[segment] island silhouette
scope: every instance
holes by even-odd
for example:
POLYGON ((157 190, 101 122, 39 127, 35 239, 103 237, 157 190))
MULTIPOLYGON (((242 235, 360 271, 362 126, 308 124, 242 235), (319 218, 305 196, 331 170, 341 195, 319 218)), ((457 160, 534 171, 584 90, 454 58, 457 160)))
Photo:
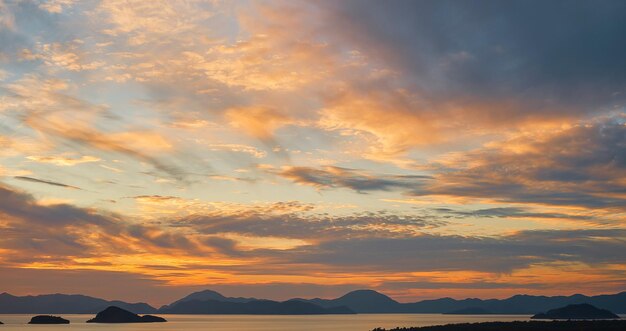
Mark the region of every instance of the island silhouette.
POLYGON ((95 315, 97 316, 85 322, 90 323, 144 323, 163 322, 167 322, 165 319, 157 316, 149 315, 145 315, 141 316, 137 314, 131 312, 115 306, 111 306, 95 315))
POLYGON ((30 322, 27 324, 70 324, 70 321, 61 317, 57 316, 47 315, 39 315, 31 318, 30 322))
POLYGON ((588 304, 573 304, 565 307, 553 309, 546 312, 537 314, 531 317, 531 319, 550 319, 554 320, 561 319, 620 319, 619 316, 606 309, 600 309, 588 304))

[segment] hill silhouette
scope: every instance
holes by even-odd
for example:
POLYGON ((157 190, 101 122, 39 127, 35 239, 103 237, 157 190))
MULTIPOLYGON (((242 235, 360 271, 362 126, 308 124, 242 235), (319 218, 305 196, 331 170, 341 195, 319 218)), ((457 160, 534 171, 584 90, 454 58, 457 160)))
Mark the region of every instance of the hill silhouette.
POLYGON ((606 309, 618 314, 626 313, 626 292, 609 295, 588 296, 577 294, 570 296, 556 296, 550 297, 544 296, 516 295, 506 299, 484 299, 471 298, 460 300, 449 298, 444 298, 432 300, 425 300, 413 303, 400 303, 380 293, 370 290, 357 290, 336 299, 318 299, 302 300, 318 304, 323 307, 327 307, 331 305, 344 305, 359 313, 444 313, 466 309, 480 309, 495 314, 534 314, 538 312, 574 304, 588 303, 602 309, 606 309))
POLYGON ((530 317, 533 319, 619 319, 620 317, 605 309, 600 309, 588 304, 575 304, 564 307, 550 310, 545 313, 540 313, 530 317))
POLYGON ((85 322, 90 323, 145 323, 162 322, 166 322, 166 320, 162 318, 157 316, 147 315, 140 316, 136 314, 118 307, 111 306, 100 312, 92 319, 85 322))
POLYGON ((109 306, 117 306, 135 313, 155 313, 156 309, 145 303, 128 303, 120 301, 109 301, 97 298, 81 295, 52 294, 32 296, 14 296, 4 292, 0 296, 0 314, 91 314, 99 312, 109 306))
MULTIPOLYGON (((459 300, 450 298, 445 298, 408 303, 400 303, 381 293, 371 290, 356 290, 334 299, 306 299, 298 298, 285 301, 285 306, 301 307, 303 312, 308 310, 291 302, 302 302, 311 304, 319 308, 330 309, 327 313, 468 313, 473 309, 474 313, 513 314, 526 314, 530 315, 569 305, 587 303, 601 309, 605 309, 618 314, 626 314, 626 292, 606 295, 588 296, 577 294, 570 296, 544 296, 516 295, 506 299, 484 299, 471 298, 459 300), (344 307, 345 310, 333 310, 338 307, 344 307)), ((273 305, 276 301, 241 297, 227 297, 215 291, 206 290, 193 293, 162 307, 158 310, 145 303, 128 303, 120 301, 109 301, 82 295, 55 294, 31 296, 14 296, 7 293, 0 294, 0 314, 91 314, 96 313, 110 306, 116 306, 134 313, 147 314, 158 312, 177 313, 190 313, 185 311, 196 311, 206 309, 213 311, 236 311, 240 309, 253 309, 231 304, 243 304, 256 302, 249 307, 273 305), (206 305, 202 309, 182 304, 192 302, 214 302, 206 305), (225 307, 218 308, 220 304, 225 307)), ((311 313, 320 313, 320 311, 310 308, 311 313)), ((266 307, 256 309, 262 312, 266 307)))
POLYGON ((230 297, 226 297, 216 291, 208 290, 203 291, 195 292, 172 303, 171 304, 162 306, 159 310, 163 310, 177 305, 183 302, 195 300, 201 301, 212 300, 224 302, 248 302, 258 300, 254 298, 242 298, 238 297, 236 298, 230 297))
POLYGON ((70 321, 61 317, 57 316, 45 315, 39 315, 31 318, 30 322, 27 324, 70 324, 70 321))
POLYGON ((346 306, 358 313, 389 313, 398 312, 401 308, 401 304, 387 296, 378 292, 371 290, 357 290, 348 293, 341 297, 332 300, 318 298, 309 300, 300 299, 298 300, 307 301, 319 305, 326 308, 341 306, 346 306))
POLYGON ((295 300, 280 302, 268 300, 257 300, 245 302, 228 302, 213 300, 189 300, 180 302, 159 310, 160 313, 169 314, 244 314, 267 315, 301 315, 324 314, 354 314, 354 312, 345 306, 328 308, 321 307, 312 303, 295 300))

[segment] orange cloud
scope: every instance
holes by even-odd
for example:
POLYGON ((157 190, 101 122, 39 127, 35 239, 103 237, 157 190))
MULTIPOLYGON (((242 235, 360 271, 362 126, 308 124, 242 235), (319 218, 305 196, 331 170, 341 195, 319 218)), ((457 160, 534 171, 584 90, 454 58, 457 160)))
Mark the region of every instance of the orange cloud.
POLYGON ((59 166, 73 166, 78 164, 96 162, 100 161, 102 159, 92 156, 85 155, 78 158, 69 157, 65 156, 28 156, 27 159, 40 163, 48 163, 53 164, 59 166))
POLYGON ((367 158, 379 159, 404 153, 411 148, 439 142, 443 139, 432 117, 424 112, 420 113, 418 110, 421 106, 405 91, 398 90, 394 91, 379 90, 366 93, 359 93, 355 91, 345 91, 327 100, 326 106, 320 113, 319 126, 327 130, 343 130, 352 135, 359 135, 365 139, 367 146, 364 153, 367 158))
POLYGON ((294 123, 293 119, 279 111, 274 109, 261 107, 245 107, 241 108, 234 108, 227 111, 225 115, 233 127, 243 130, 246 133, 254 137, 264 141, 269 141, 273 139, 274 131, 283 126, 294 123))

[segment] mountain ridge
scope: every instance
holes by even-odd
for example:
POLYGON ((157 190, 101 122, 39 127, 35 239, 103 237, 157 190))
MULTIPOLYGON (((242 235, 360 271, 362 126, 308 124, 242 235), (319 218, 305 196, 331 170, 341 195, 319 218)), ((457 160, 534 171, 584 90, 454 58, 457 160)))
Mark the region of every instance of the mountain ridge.
POLYGON ((106 300, 89 296, 77 294, 62 294, 58 293, 52 294, 35 295, 19 296, 12 295, 4 291, 0 296, 0 313, 5 314, 87 314, 96 313, 109 306, 118 306, 134 313, 152 313, 157 312, 155 308, 146 303, 129 303, 117 300, 106 300))
MULTIPOLYGON (((626 291, 613 294, 605 294, 590 296, 575 294, 568 296, 539 296, 520 294, 503 299, 483 299, 475 298, 457 299, 446 297, 438 299, 432 299, 409 303, 401 303, 379 292, 367 288, 349 292, 337 298, 331 299, 315 298, 311 299, 297 298, 291 299, 283 302, 296 301, 310 303, 325 309, 334 308, 344 306, 357 313, 447 313, 455 311, 461 311, 468 308, 485 310, 494 314, 526 314, 530 315, 567 305, 587 303, 602 309, 606 309, 618 314, 626 314, 626 291)), ((114 305, 139 314, 146 314, 166 311, 179 304, 193 300, 202 301, 211 300, 224 303, 245 303, 257 301, 273 301, 255 298, 233 297, 226 297, 217 291, 207 290, 195 292, 157 309, 146 303, 128 303, 116 300, 111 301, 78 294, 69 295, 56 293, 52 294, 21 296, 15 296, 6 292, 0 293, 0 313, 48 314, 89 313, 95 313, 109 306, 114 305)))

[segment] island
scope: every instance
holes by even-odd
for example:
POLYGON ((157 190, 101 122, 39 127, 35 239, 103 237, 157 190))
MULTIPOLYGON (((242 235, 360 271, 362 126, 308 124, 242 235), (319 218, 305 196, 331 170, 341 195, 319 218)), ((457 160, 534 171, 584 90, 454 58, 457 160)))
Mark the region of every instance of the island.
POLYGON ((569 320, 567 321, 528 321, 496 322, 468 323, 418 327, 406 327, 389 329, 377 328, 371 331, 568 331, 572 330, 581 331, 621 331, 626 330, 626 320, 569 320))
POLYGON ((47 315, 39 315, 31 318, 30 322, 27 324, 70 324, 70 321, 61 317, 57 316, 47 315))
POLYGON ((157 316, 149 315, 145 315, 141 316, 131 312, 115 306, 111 306, 98 313, 95 318, 88 320, 87 323, 143 323, 164 322, 168 322, 165 319, 157 316))
POLYGON ((480 315, 493 314, 493 313, 485 309, 477 307, 468 307, 470 308, 465 308, 443 313, 443 314, 448 315, 480 315))
POLYGON ((608 310, 596 308, 595 306, 588 304, 573 304, 564 307, 550 310, 545 313, 540 313, 531 317, 531 319, 549 319, 553 320, 564 319, 577 319, 581 320, 602 319, 619 319, 620 317, 608 310))

